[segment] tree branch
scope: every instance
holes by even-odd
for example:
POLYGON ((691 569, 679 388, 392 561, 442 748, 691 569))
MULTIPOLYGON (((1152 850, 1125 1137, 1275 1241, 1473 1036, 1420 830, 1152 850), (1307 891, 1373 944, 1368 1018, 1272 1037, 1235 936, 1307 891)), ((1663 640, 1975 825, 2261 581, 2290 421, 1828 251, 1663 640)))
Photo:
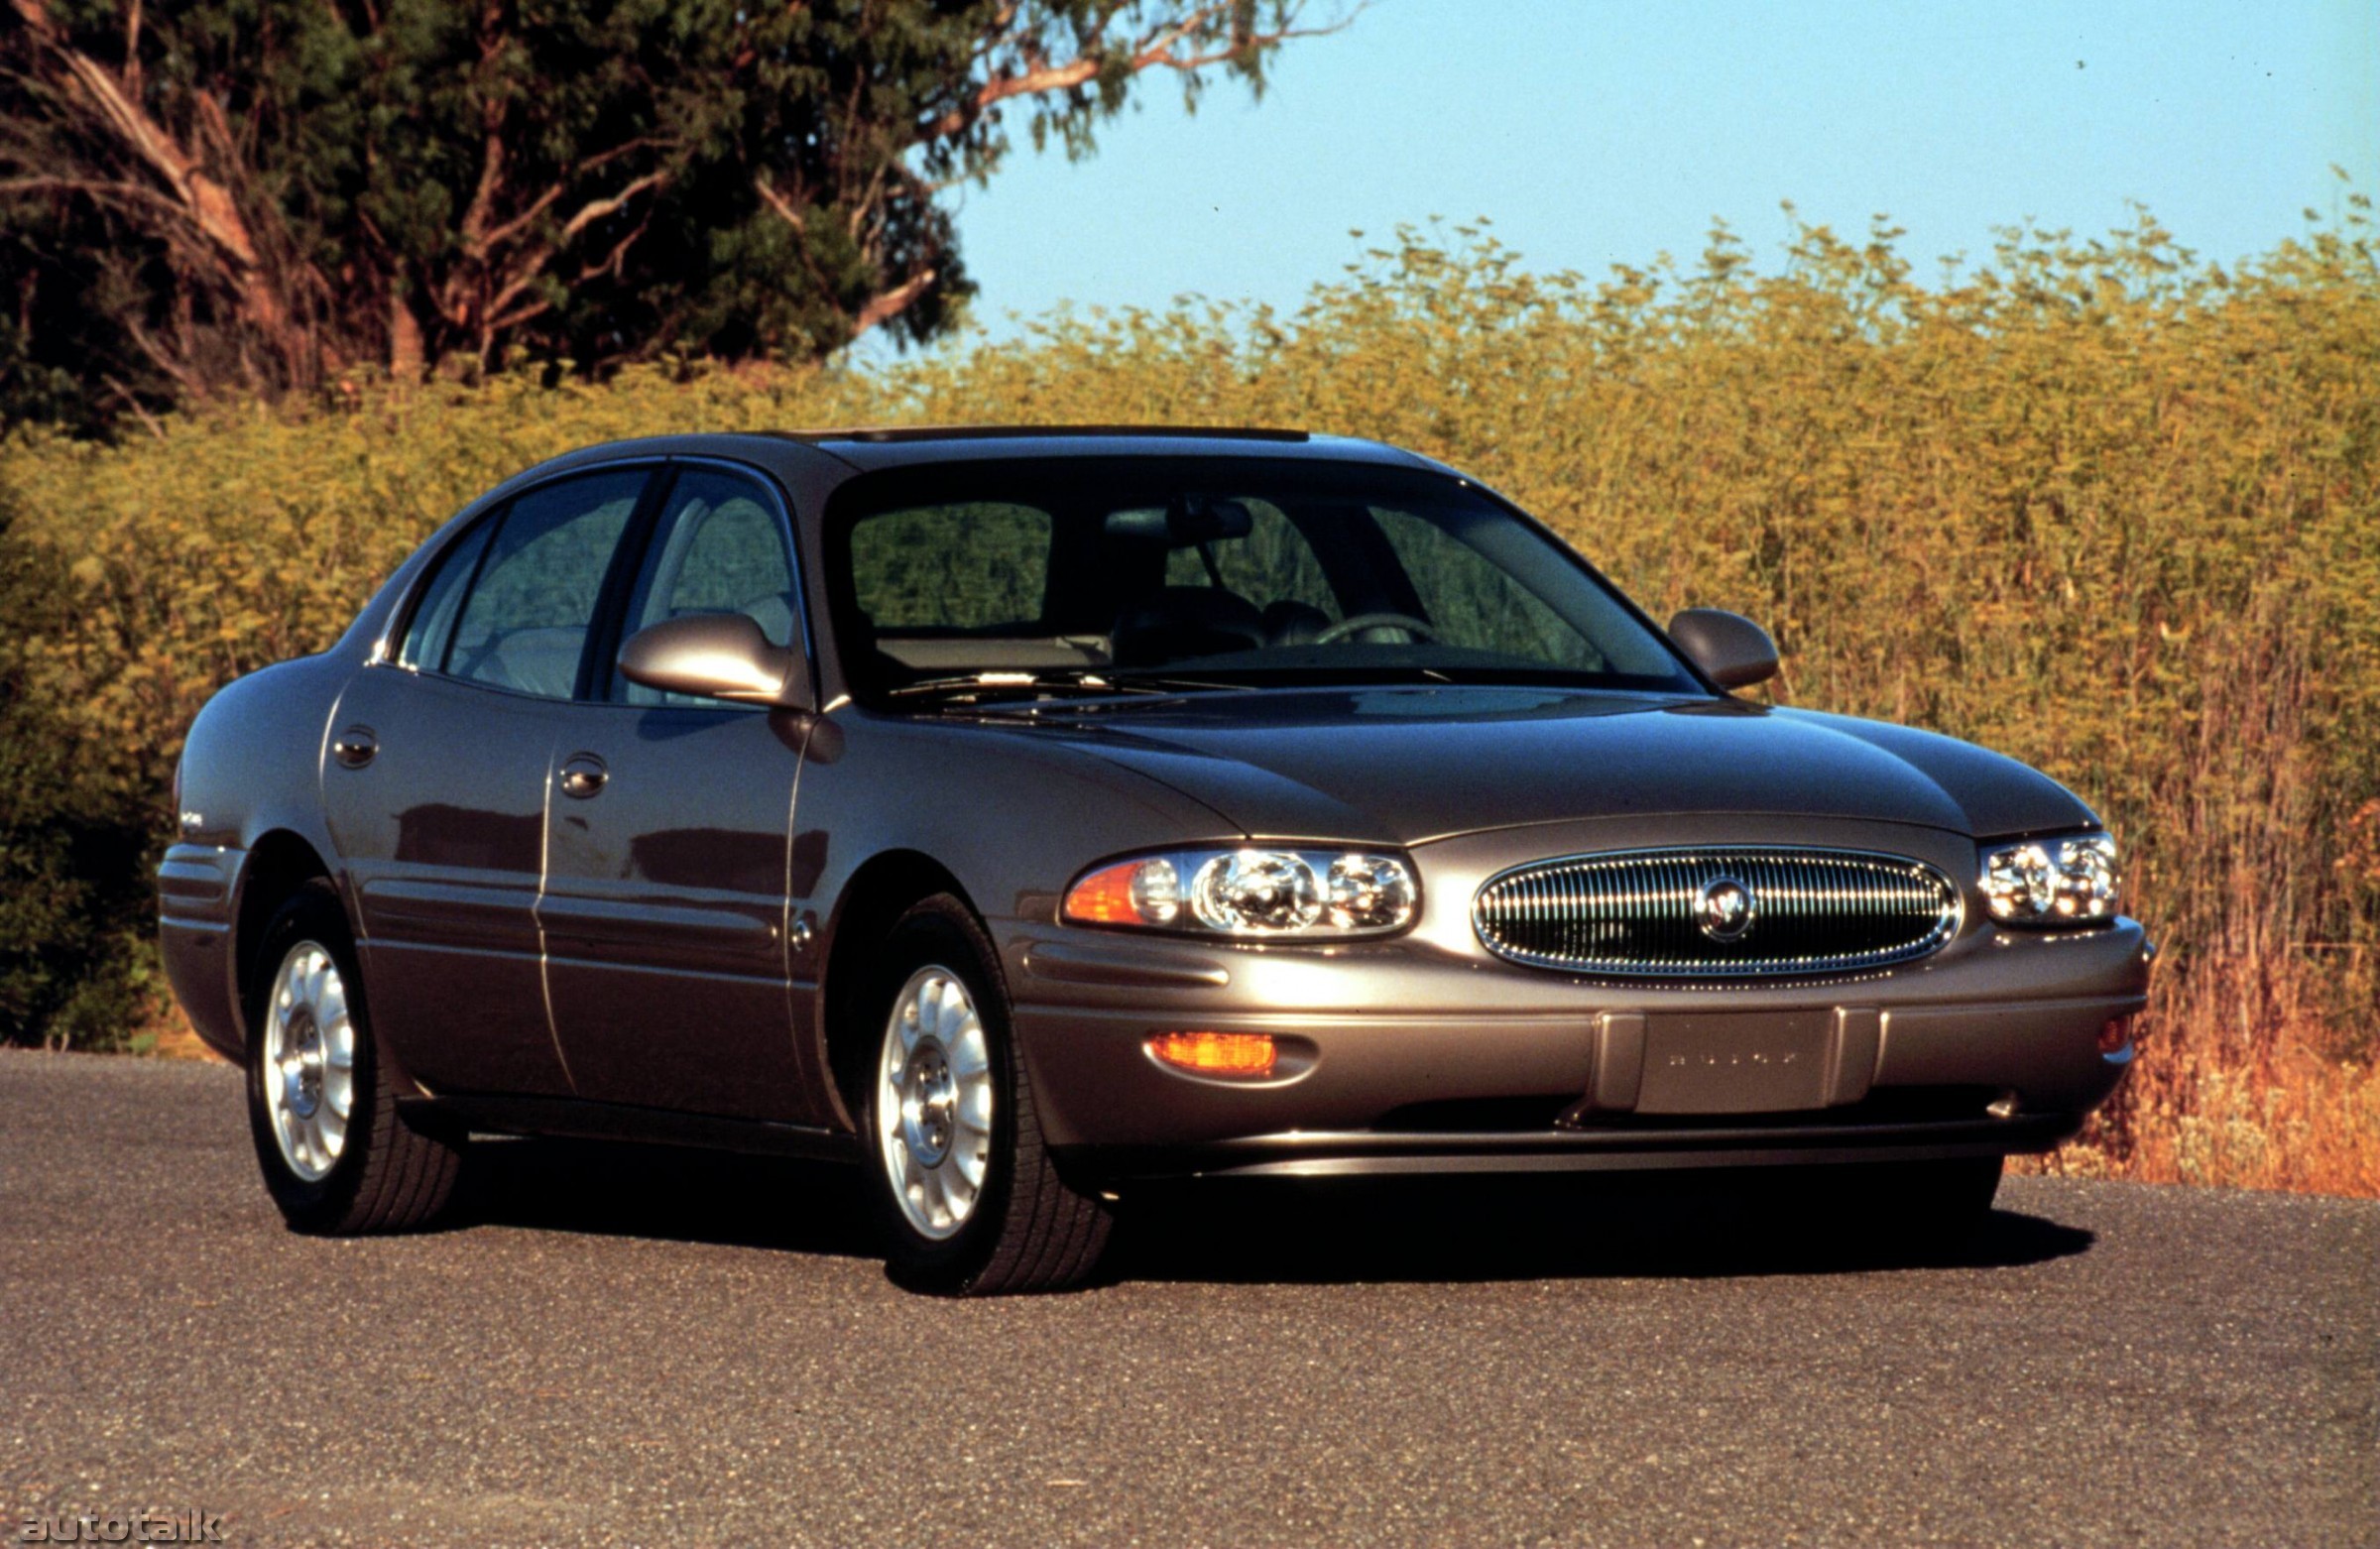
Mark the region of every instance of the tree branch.
POLYGON ((753 181, 756 190, 773 211, 796 232, 806 234, 807 228, 805 219, 798 208, 774 187, 767 173, 763 171, 755 175, 753 181))
MULTIPOLYGON (((1350 25, 1363 5, 1327 26, 1302 29, 1290 24, 1270 33, 1250 33, 1223 50, 1183 55, 1175 51, 1234 8, 1225 0, 1211 0, 1175 23, 1155 28, 1127 53, 1125 66, 1130 75, 1161 67, 1188 74, 1294 39, 1332 34, 1350 25)), ((948 138, 962 133, 996 104, 1015 97, 1044 95, 1085 85, 1099 76, 1103 62, 1094 53, 1084 53, 1062 63, 1050 64, 1035 46, 1026 45, 1024 70, 986 81, 966 101, 918 127, 918 141, 948 138)), ((1013 7, 1003 12, 999 22, 1003 29, 1014 18, 1013 7)))
POLYGON ((256 245, 227 188, 197 169, 194 159, 161 126, 134 102, 110 70, 68 44, 41 0, 10 0, 12 8, 34 36, 60 58, 72 81, 90 97, 101 121, 136 157, 162 179, 192 221, 242 273, 255 270, 259 263, 256 245))
POLYGON ((633 180, 615 195, 590 201, 563 223, 561 239, 565 242, 573 240, 590 224, 618 211, 640 193, 668 184, 671 175, 666 171, 657 171, 633 180))
POLYGON ((855 340, 873 328, 895 317, 922 296, 938 277, 938 270, 929 266, 913 275, 900 285, 870 299, 858 312, 850 338, 855 340))

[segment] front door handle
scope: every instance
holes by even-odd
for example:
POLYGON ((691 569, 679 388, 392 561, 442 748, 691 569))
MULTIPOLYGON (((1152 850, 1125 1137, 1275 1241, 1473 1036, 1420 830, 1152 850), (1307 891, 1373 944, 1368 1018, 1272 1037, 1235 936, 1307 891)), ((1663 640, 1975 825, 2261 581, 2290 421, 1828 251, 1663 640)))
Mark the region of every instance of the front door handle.
POLYGON ((340 765, 349 769, 361 769, 370 764, 377 755, 378 747, 376 736, 369 727, 358 725, 346 729, 335 738, 332 745, 333 756, 340 765))
POLYGON ((581 753, 572 757, 561 765, 558 777, 563 792, 569 796, 582 799, 594 796, 603 789, 608 779, 608 770, 600 759, 590 754, 581 753))

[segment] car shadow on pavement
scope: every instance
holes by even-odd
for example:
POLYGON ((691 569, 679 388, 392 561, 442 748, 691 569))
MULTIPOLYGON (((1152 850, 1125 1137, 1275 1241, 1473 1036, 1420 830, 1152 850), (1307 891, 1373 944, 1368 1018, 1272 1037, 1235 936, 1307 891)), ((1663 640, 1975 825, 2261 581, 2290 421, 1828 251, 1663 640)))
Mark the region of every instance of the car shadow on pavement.
POLYGON ((475 1140, 449 1223, 455 1229, 490 1226, 760 1248, 833 1256, 881 1256, 858 1171, 825 1163, 643 1144, 550 1138, 475 1140))
POLYGON ((1911 1223, 1872 1218, 1794 1193, 1769 1177, 1716 1173, 1307 1182, 1215 1182, 1133 1202, 1108 1267, 1113 1278, 1225 1282, 1426 1282, 1617 1277, 1720 1277, 2024 1266, 2083 1252, 2097 1240, 2091 1232, 2000 1208, 1964 1233, 1941 1236, 1911 1223))
MULTIPOLYGON (((1609 1277, 1711 1277, 2023 1266, 2083 1252, 2096 1241, 2091 1232, 2000 1209, 1963 1238, 1946 1244, 1798 1193, 1771 1174, 1705 1173, 1372 1180, 1219 1180, 1138 1190, 1125 1200, 1102 1283, 1155 1280, 1227 1283, 1442 1282, 1609 1277)), ((452 1223, 714 1244, 840 1257, 875 1257, 881 1251, 861 1170, 836 1165, 622 1143, 537 1138, 478 1143, 452 1223)))

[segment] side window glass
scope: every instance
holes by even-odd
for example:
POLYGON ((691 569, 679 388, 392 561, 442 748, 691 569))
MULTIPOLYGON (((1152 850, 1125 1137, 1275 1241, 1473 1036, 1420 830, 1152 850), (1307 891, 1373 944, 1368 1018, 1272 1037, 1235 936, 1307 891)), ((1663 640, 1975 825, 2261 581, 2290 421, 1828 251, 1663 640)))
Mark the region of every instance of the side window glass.
POLYGON ((444 671, 466 679, 545 697, 570 698, 609 563, 649 476, 642 471, 593 475, 545 487, 518 499, 507 514, 464 604, 445 657, 444 671))
POLYGON ((1607 664, 1592 643, 1504 570, 1433 522, 1398 510, 1374 510, 1375 517, 1444 644, 1492 651, 1590 671, 1607 670, 1607 664))
POLYGON ((501 518, 482 519, 440 557, 435 571, 421 590, 396 658, 400 665, 420 669, 441 670, 463 598, 483 552, 501 518))
POLYGON ((997 629, 1038 623, 1044 612, 1053 521, 1048 513, 1031 507, 985 502, 915 508, 869 517, 850 531, 851 572, 858 603, 881 634, 997 629))
MULTIPOLYGON (((798 596, 784 533, 772 504, 751 483, 728 474, 694 470, 680 476, 668 497, 668 508, 647 551, 629 607, 623 639, 653 625, 677 618, 705 614, 740 613, 753 619, 773 645, 792 646, 798 627, 798 596)), ((635 684, 615 674, 611 693, 616 700, 633 704, 709 704, 714 702, 635 684)))
MULTIPOLYGON (((1241 502, 1250 511, 1251 526, 1249 536, 1209 544, 1225 588, 1262 608, 1291 603, 1318 611, 1333 623, 1342 615, 1320 563, 1305 537, 1280 510, 1268 502, 1247 498, 1241 502)), ((1214 583, 1198 547, 1177 548, 1167 555, 1165 582, 1168 586, 1205 586, 1214 583)))

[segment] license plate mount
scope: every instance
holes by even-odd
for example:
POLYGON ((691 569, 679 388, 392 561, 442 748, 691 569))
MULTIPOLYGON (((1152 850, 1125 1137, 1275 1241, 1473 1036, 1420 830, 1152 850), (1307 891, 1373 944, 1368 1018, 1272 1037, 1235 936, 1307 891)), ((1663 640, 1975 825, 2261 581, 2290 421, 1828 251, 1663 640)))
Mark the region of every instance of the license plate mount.
POLYGON ((1831 1011, 1775 1013, 1661 1014, 1647 1017, 1641 1084, 1635 1108, 1637 1113, 1680 1115, 1753 1114, 1814 1110, 1827 1106, 1836 1018, 1831 1011))

